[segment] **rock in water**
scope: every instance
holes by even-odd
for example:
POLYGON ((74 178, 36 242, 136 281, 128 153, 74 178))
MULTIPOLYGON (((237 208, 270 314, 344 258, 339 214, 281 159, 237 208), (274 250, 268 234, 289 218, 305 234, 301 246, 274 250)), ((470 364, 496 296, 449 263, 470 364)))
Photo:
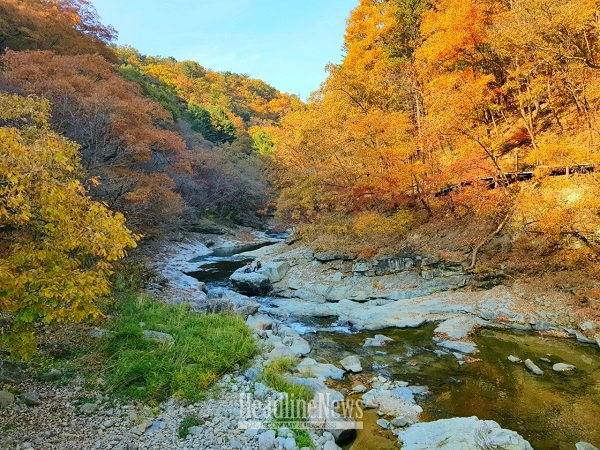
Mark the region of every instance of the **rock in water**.
POLYGON ((388 342, 393 341, 393 339, 388 337, 387 336, 378 334, 373 338, 369 338, 365 339, 365 341, 363 345, 363 347, 374 346, 378 347, 387 345, 388 342))
POLYGON ((540 376, 544 374, 544 371, 542 370, 534 363, 529 359, 525 359, 525 365, 529 371, 530 370, 534 375, 536 375, 540 376))
POLYGON ((514 431, 502 429, 498 423, 490 420, 480 420, 474 417, 443 419, 432 422, 418 423, 399 433, 398 438, 402 445, 402 450, 428 450, 440 448, 448 450, 487 449, 496 448, 506 450, 533 450, 532 446, 527 441, 514 431))
POLYGON ((344 369, 345 369, 350 372, 357 373, 362 372, 362 368, 361 364, 360 359, 357 355, 351 355, 341 360, 340 363, 344 369))
POLYGON ((242 294, 250 296, 264 296, 272 290, 272 282, 267 276, 261 273, 256 272, 244 273, 245 268, 242 268, 235 271, 230 278, 235 290, 242 294))
POLYGON ((575 370, 576 368, 574 365, 562 363, 557 363, 553 365, 553 370, 557 372, 563 372, 575 370))

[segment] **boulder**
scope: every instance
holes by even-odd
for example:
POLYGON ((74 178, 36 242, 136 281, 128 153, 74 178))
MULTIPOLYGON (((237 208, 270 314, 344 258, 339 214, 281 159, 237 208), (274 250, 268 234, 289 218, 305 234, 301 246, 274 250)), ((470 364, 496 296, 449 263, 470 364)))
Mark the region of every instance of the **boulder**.
POLYGON ((514 363, 521 363, 522 361, 521 359, 513 355, 509 355, 508 358, 508 360, 514 363))
POLYGON ((24 377, 21 371, 17 365, 9 361, 0 360, 0 382, 13 383, 20 383, 24 381, 24 377))
POLYGON ((305 358, 293 369, 300 374, 321 379, 331 378, 335 380, 340 380, 343 378, 345 371, 331 364, 319 363, 311 358, 305 358))
POLYGON ((41 400, 38 394, 34 392, 28 391, 21 395, 20 399, 25 405, 30 406, 36 406, 41 404, 41 400))
POLYGON ((414 400, 411 402, 399 396, 396 396, 393 391, 389 390, 376 388, 366 393, 362 396, 362 400, 366 407, 373 405, 378 404, 377 408, 384 414, 394 417, 402 417, 411 423, 417 422, 419 415, 422 410, 419 406, 414 404, 414 400))
POLYGON ((0 408, 5 408, 11 404, 15 402, 15 396, 11 393, 7 391, 1 390, 0 391, 0 408))
POLYGON ((263 296, 269 293, 272 289, 272 283, 268 276, 259 272, 253 272, 245 273, 245 268, 243 267, 234 272, 230 277, 230 278, 235 290, 242 294, 250 296, 263 296))
POLYGON ((357 373, 362 372, 362 368, 360 358, 356 355, 351 355, 341 360, 340 363, 345 370, 350 372, 357 373))
POLYGON ((555 363, 552 368, 556 372, 561 372, 572 371, 576 369, 576 366, 570 364, 560 363, 555 363))
POLYGON ((263 263, 261 268, 256 272, 266 276, 270 279, 271 283, 276 283, 280 281, 284 278, 288 271, 290 267, 287 261, 272 261, 274 262, 263 263))
POLYGON ((438 420, 431 422, 417 423, 402 431, 398 434, 398 438, 402 445, 402 450, 428 450, 440 448, 445 450, 490 449, 494 448, 506 450, 533 450, 532 446, 522 437, 514 431, 502 429, 498 423, 490 420, 481 420, 473 416, 438 420))
POLYGON ((595 446, 589 443, 582 441, 576 443, 576 450, 599 450, 595 446))
POLYGON ((59 369, 52 368, 52 369, 45 373, 41 375, 40 374, 40 379, 47 381, 52 381, 57 380, 61 378, 63 374, 62 371, 58 370, 59 369))

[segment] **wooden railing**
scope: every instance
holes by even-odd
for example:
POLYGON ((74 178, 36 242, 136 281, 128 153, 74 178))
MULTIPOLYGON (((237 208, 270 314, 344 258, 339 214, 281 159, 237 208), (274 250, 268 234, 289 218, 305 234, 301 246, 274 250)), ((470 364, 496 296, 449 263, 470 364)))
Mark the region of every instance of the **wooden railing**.
POLYGON ((566 176, 576 173, 588 173, 600 171, 600 164, 585 163, 583 164, 576 164, 556 166, 537 166, 533 171, 511 172, 504 172, 496 176, 482 177, 471 180, 464 181, 451 185, 446 186, 435 193, 435 197, 445 196, 452 192, 457 191, 462 187, 470 186, 476 183, 481 182, 487 184, 487 189, 494 189, 501 186, 518 182, 527 181, 532 179, 536 173, 544 172, 548 176, 566 176))

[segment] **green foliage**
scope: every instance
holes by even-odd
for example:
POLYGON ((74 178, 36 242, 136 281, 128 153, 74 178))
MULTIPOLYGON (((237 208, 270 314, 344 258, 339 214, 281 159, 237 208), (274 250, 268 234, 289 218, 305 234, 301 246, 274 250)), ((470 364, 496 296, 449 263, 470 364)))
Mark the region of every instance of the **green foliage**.
POLYGON ((178 429, 178 435, 181 439, 185 439, 189 433, 189 429, 193 427, 200 426, 204 424, 204 420, 201 419, 195 416, 186 416, 182 421, 178 429))
POLYGON ((140 295, 129 294, 115 304, 115 317, 107 326, 113 333, 103 338, 100 349, 107 359, 107 382, 111 390, 125 397, 161 401, 173 395, 191 400, 199 400, 205 396, 205 390, 223 374, 235 365, 252 357, 256 353, 255 343, 251 333, 240 316, 223 314, 217 315, 203 315, 192 313, 186 304, 178 305, 165 304, 140 295), (172 344, 160 343, 143 337, 140 322, 145 323, 143 328, 171 334, 176 341, 172 344))
POLYGON ((30 358, 35 350, 34 324, 39 320, 49 323, 78 322, 98 317, 101 313, 96 305, 97 298, 109 293, 109 279, 113 262, 125 256, 126 249, 135 247, 137 238, 124 225, 125 219, 122 214, 112 212, 104 204, 90 200, 79 180, 80 170, 77 146, 47 129, 49 103, 35 99, 0 94, 0 234, 0 310, 8 313, 11 327, 8 333, 0 337, 0 343, 7 345, 13 357, 30 358))
POLYGON ((141 71, 139 67, 129 64, 122 64, 118 70, 119 74, 128 81, 137 83, 141 88, 144 95, 149 97, 171 113, 173 120, 177 121, 185 110, 185 104, 182 99, 178 97, 177 92, 170 86, 154 78, 149 77, 141 71))
POLYGON ((272 154, 275 146, 272 136, 268 134, 264 129, 260 129, 253 134, 252 133, 253 143, 253 147, 258 153, 266 155, 272 154))
POLYGON ((195 103, 191 102, 188 106, 187 112, 192 124, 192 129, 201 133, 205 139, 215 143, 232 142, 236 139, 237 134, 234 126, 223 109, 219 107, 213 106, 203 107, 195 103))

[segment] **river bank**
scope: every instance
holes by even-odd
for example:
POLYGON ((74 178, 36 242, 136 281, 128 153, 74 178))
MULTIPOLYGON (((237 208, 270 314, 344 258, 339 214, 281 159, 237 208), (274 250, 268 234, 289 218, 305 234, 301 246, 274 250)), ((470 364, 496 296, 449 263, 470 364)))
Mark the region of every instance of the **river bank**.
MULTIPOLYGON (((259 315, 249 316, 248 323, 256 329, 257 337, 271 348, 271 358, 294 355, 303 356, 312 351, 302 362, 314 373, 314 364, 321 364, 311 358, 318 354, 295 329, 280 325, 316 320, 327 321, 339 327, 354 331, 365 330, 373 331, 391 327, 410 328, 420 327, 427 323, 436 323, 432 340, 441 353, 452 354, 462 365, 477 361, 478 348, 472 337, 476 330, 482 328, 510 328, 516 330, 535 331, 549 336, 572 337, 581 342, 597 345, 598 318, 586 316, 567 292, 539 290, 526 282, 513 283, 509 286, 500 285, 486 290, 474 289, 469 284, 469 275, 462 273, 460 267, 417 255, 406 255, 374 261, 357 261, 342 255, 316 254, 309 249, 279 243, 240 254, 241 259, 260 260, 264 268, 257 273, 242 275, 238 271, 232 279, 245 294, 252 294, 252 285, 260 286, 267 278, 272 296, 261 302, 259 315)), ((318 389, 329 389, 324 376, 318 389)), ((296 372, 301 372, 307 368, 300 365, 296 372)), ((372 381, 378 383, 376 376, 372 381)))

